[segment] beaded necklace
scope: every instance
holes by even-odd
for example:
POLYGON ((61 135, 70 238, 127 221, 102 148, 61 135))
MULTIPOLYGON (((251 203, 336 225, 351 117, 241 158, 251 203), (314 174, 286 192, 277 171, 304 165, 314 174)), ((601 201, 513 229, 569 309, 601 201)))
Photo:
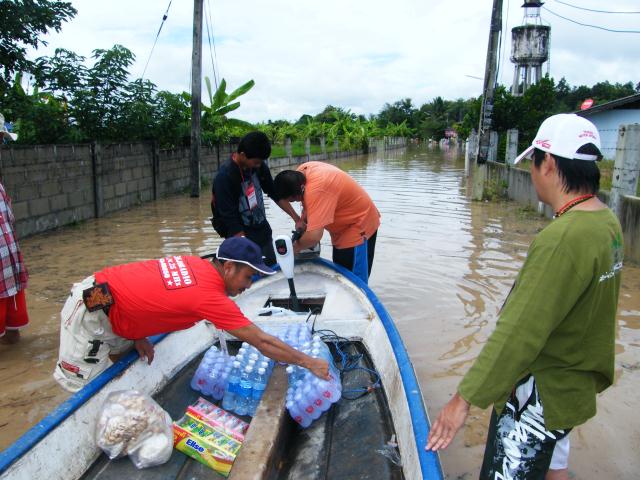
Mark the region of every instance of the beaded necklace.
POLYGON ((559 210, 554 213, 554 218, 557 218, 564 214, 572 208, 596 196, 593 194, 587 194, 575 198, 571 200, 562 206, 559 210))

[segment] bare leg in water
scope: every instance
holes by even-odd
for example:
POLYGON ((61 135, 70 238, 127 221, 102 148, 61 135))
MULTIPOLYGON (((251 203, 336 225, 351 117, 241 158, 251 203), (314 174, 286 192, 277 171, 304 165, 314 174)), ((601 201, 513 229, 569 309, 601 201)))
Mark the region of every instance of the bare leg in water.
POLYGON ((20 339, 20 331, 18 330, 6 330, 4 336, 0 337, 0 343, 3 344, 7 345, 16 344, 20 339))
POLYGON ((557 470, 548 470, 548 471, 545 477, 545 480, 569 480, 568 469, 559 469, 557 470))

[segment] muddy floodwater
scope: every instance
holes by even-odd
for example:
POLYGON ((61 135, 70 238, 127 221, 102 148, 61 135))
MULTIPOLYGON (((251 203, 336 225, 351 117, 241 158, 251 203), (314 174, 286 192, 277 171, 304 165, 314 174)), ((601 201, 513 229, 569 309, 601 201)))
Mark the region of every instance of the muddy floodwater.
MULTIPOLYGON (((412 359, 430 415, 434 418, 453 392, 494 327, 498 311, 509 290, 534 235, 549 222, 513 203, 481 203, 469 201, 462 161, 457 152, 413 148, 341 161, 337 163, 367 189, 383 215, 370 284, 395 320, 412 359)), ((60 310, 71 285, 104 266, 176 254, 203 254, 213 252, 220 241, 209 224, 209 194, 206 187, 198 200, 181 195, 21 241, 30 276, 27 299, 31 322, 18 345, 0 347, 0 449, 9 445, 68 396, 50 377, 57 355, 60 310)), ((570 464, 572 479, 638 478, 640 466, 640 272, 638 265, 625 264, 619 307, 615 385, 598 397, 598 415, 572 432, 570 464)), ((489 414, 488 410, 472 409, 466 426, 440 458, 448 479, 476 479, 481 462, 489 414)), ((276 234, 291 231, 291 221, 269 200, 268 217, 276 234)), ((331 258, 327 234, 323 239, 323 256, 331 258)))

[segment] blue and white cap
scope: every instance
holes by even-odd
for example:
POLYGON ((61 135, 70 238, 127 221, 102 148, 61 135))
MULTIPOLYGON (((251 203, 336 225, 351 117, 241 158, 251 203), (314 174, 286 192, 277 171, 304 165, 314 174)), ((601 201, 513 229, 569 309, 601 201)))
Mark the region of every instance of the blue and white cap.
POLYGON ((252 241, 244 237, 231 237, 224 240, 217 250, 216 257, 221 260, 230 261, 246 264, 250 266, 259 272, 266 275, 271 275, 277 273, 264 263, 262 253, 260 247, 252 241))

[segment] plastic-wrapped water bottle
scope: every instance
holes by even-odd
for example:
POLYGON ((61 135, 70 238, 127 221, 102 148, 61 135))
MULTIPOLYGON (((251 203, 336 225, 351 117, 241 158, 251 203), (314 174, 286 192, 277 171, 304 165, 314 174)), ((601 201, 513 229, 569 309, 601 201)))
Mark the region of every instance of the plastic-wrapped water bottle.
POLYGON ((301 405, 304 410, 313 421, 320 417, 322 412, 316 405, 314 401, 316 400, 315 393, 312 388, 310 384, 305 384, 302 388, 301 393, 302 401, 302 405, 301 405))
POLYGON ((211 365, 210 361, 203 359, 203 360, 198 367, 192 379, 190 384, 192 389, 197 391, 201 391, 206 381, 206 378, 211 365))
POLYGON ((224 393, 222 406, 225 410, 230 411, 234 411, 236 404, 236 396, 239 390, 239 387, 241 372, 240 362, 234 361, 232 365, 232 368, 229 374, 228 379, 227 385, 224 393))
POLYGON ((298 423, 304 428, 308 427, 312 422, 313 420, 303 406, 303 399, 301 393, 297 393, 294 397, 292 402, 287 407, 293 419, 298 423))
POLYGON ((312 381, 313 388, 319 398, 323 399, 327 404, 326 411, 331 405, 331 404, 335 403, 340 399, 341 395, 341 390, 336 383, 332 380, 328 381, 315 377, 312 381))
POLYGON ((245 415, 249 414, 249 410, 252 390, 252 384, 251 380, 253 369, 251 366, 246 366, 240 377, 240 382, 238 394, 236 396, 235 412, 239 415, 245 415))
POLYGON ((227 383, 228 383, 228 374, 223 367, 218 373, 214 383, 212 384, 211 395, 215 400, 219 400, 223 398, 227 383))
POLYGON ((252 394, 251 405, 249 414, 252 416, 254 415, 257 408, 263 395, 267 385, 267 379, 266 372, 264 368, 258 368, 257 372, 253 375, 252 394))

